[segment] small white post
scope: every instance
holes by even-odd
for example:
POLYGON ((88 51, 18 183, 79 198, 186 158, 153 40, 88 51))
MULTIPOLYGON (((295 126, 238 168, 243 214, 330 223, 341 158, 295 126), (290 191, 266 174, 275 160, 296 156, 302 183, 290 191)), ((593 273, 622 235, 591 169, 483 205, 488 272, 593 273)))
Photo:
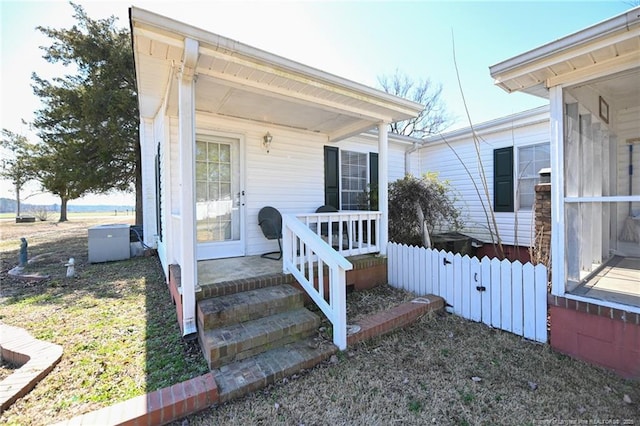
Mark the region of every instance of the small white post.
POLYGON ((346 270, 338 266, 331 269, 330 282, 331 289, 330 290, 331 306, 333 311, 334 317, 332 321, 333 325, 333 340, 335 345, 341 350, 346 350, 347 346, 346 296, 346 270))

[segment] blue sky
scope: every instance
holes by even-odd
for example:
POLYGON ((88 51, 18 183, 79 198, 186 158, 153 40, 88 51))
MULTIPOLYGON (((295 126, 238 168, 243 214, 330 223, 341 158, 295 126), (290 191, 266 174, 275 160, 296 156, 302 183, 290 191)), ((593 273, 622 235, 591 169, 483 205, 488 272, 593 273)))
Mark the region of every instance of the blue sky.
MULTIPOLYGON (((121 26, 128 26, 128 7, 132 5, 150 10, 314 67, 377 88, 377 77, 400 69, 415 80, 428 78, 443 86, 442 99, 457 120, 450 129, 467 126, 467 122, 453 62, 453 37, 460 77, 472 122, 478 123, 546 104, 545 100, 522 94, 509 94, 494 86, 488 70, 489 66, 589 26, 623 12, 631 7, 626 1, 539 1, 535 2, 435 1, 392 2, 294 1, 223 2, 219 1, 79 1, 93 19, 116 15, 121 26)), ((44 62, 38 47, 49 41, 34 29, 38 25, 59 28, 69 28, 73 23, 71 6, 65 1, 0 1, 1 29, 1 93, 0 126, 21 133, 29 132, 20 120, 31 121, 38 102, 30 87, 32 71, 48 79, 66 70, 44 62)), ((90 197, 74 204, 117 201, 113 195, 110 199, 90 197)), ((27 201, 58 202, 55 198, 34 197, 27 201)), ((0 188, 0 197, 11 196, 4 183, 0 188)))

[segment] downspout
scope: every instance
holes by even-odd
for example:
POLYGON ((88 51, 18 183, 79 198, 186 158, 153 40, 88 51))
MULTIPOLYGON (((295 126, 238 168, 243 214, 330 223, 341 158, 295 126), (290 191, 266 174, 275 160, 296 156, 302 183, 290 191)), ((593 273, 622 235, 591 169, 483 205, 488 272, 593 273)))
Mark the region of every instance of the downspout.
POLYGON ((181 221, 180 230, 182 238, 180 266, 181 266, 182 308, 182 330, 183 336, 188 336, 197 332, 195 312, 196 308, 195 292, 197 277, 196 232, 195 234, 196 218, 194 202, 195 173, 195 68, 197 63, 199 46, 196 40, 186 38, 184 44, 184 54, 181 68, 178 77, 179 119, 179 147, 181 191, 180 204, 181 221))
POLYGON ((411 166, 410 155, 424 147, 424 141, 420 142, 422 143, 414 142, 413 143, 412 147, 406 150, 404 155, 404 159, 405 165, 404 164, 405 175, 409 174, 411 166))

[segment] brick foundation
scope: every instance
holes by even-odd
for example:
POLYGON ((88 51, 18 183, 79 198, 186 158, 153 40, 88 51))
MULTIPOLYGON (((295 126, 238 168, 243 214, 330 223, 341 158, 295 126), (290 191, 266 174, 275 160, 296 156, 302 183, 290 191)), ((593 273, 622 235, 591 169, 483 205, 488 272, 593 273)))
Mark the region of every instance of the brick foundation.
POLYGON ((351 262, 354 268, 346 273, 346 279, 347 285, 354 285, 356 290, 361 290, 373 288, 379 285, 386 284, 388 280, 387 277, 387 257, 372 257, 368 256, 360 259, 350 259, 351 262))
MULTIPOLYGON (((517 260, 524 264, 530 261, 529 247, 508 245, 503 244, 503 249, 506 259, 513 261, 517 260)), ((498 256, 498 247, 492 244, 484 244, 483 246, 478 248, 475 255, 480 259, 486 256, 491 259, 498 256)))
POLYGON ((602 307, 596 304, 577 301, 560 297, 549 295, 548 300, 551 322, 550 344, 554 349, 571 356, 613 370, 624 377, 640 379, 640 314, 633 313, 613 308, 602 307))

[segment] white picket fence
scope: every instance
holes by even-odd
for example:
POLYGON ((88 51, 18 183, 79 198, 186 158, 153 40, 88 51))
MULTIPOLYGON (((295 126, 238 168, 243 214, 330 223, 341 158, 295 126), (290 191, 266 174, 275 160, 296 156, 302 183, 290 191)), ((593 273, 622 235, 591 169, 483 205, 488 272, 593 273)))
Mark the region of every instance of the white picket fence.
POLYGON ((388 281, 392 286, 410 291, 420 296, 431 294, 442 296, 452 312, 462 317, 513 333, 538 342, 547 342, 547 271, 544 265, 521 264, 522 262, 484 258, 480 260, 476 258, 448 252, 390 243, 388 247, 388 281))

